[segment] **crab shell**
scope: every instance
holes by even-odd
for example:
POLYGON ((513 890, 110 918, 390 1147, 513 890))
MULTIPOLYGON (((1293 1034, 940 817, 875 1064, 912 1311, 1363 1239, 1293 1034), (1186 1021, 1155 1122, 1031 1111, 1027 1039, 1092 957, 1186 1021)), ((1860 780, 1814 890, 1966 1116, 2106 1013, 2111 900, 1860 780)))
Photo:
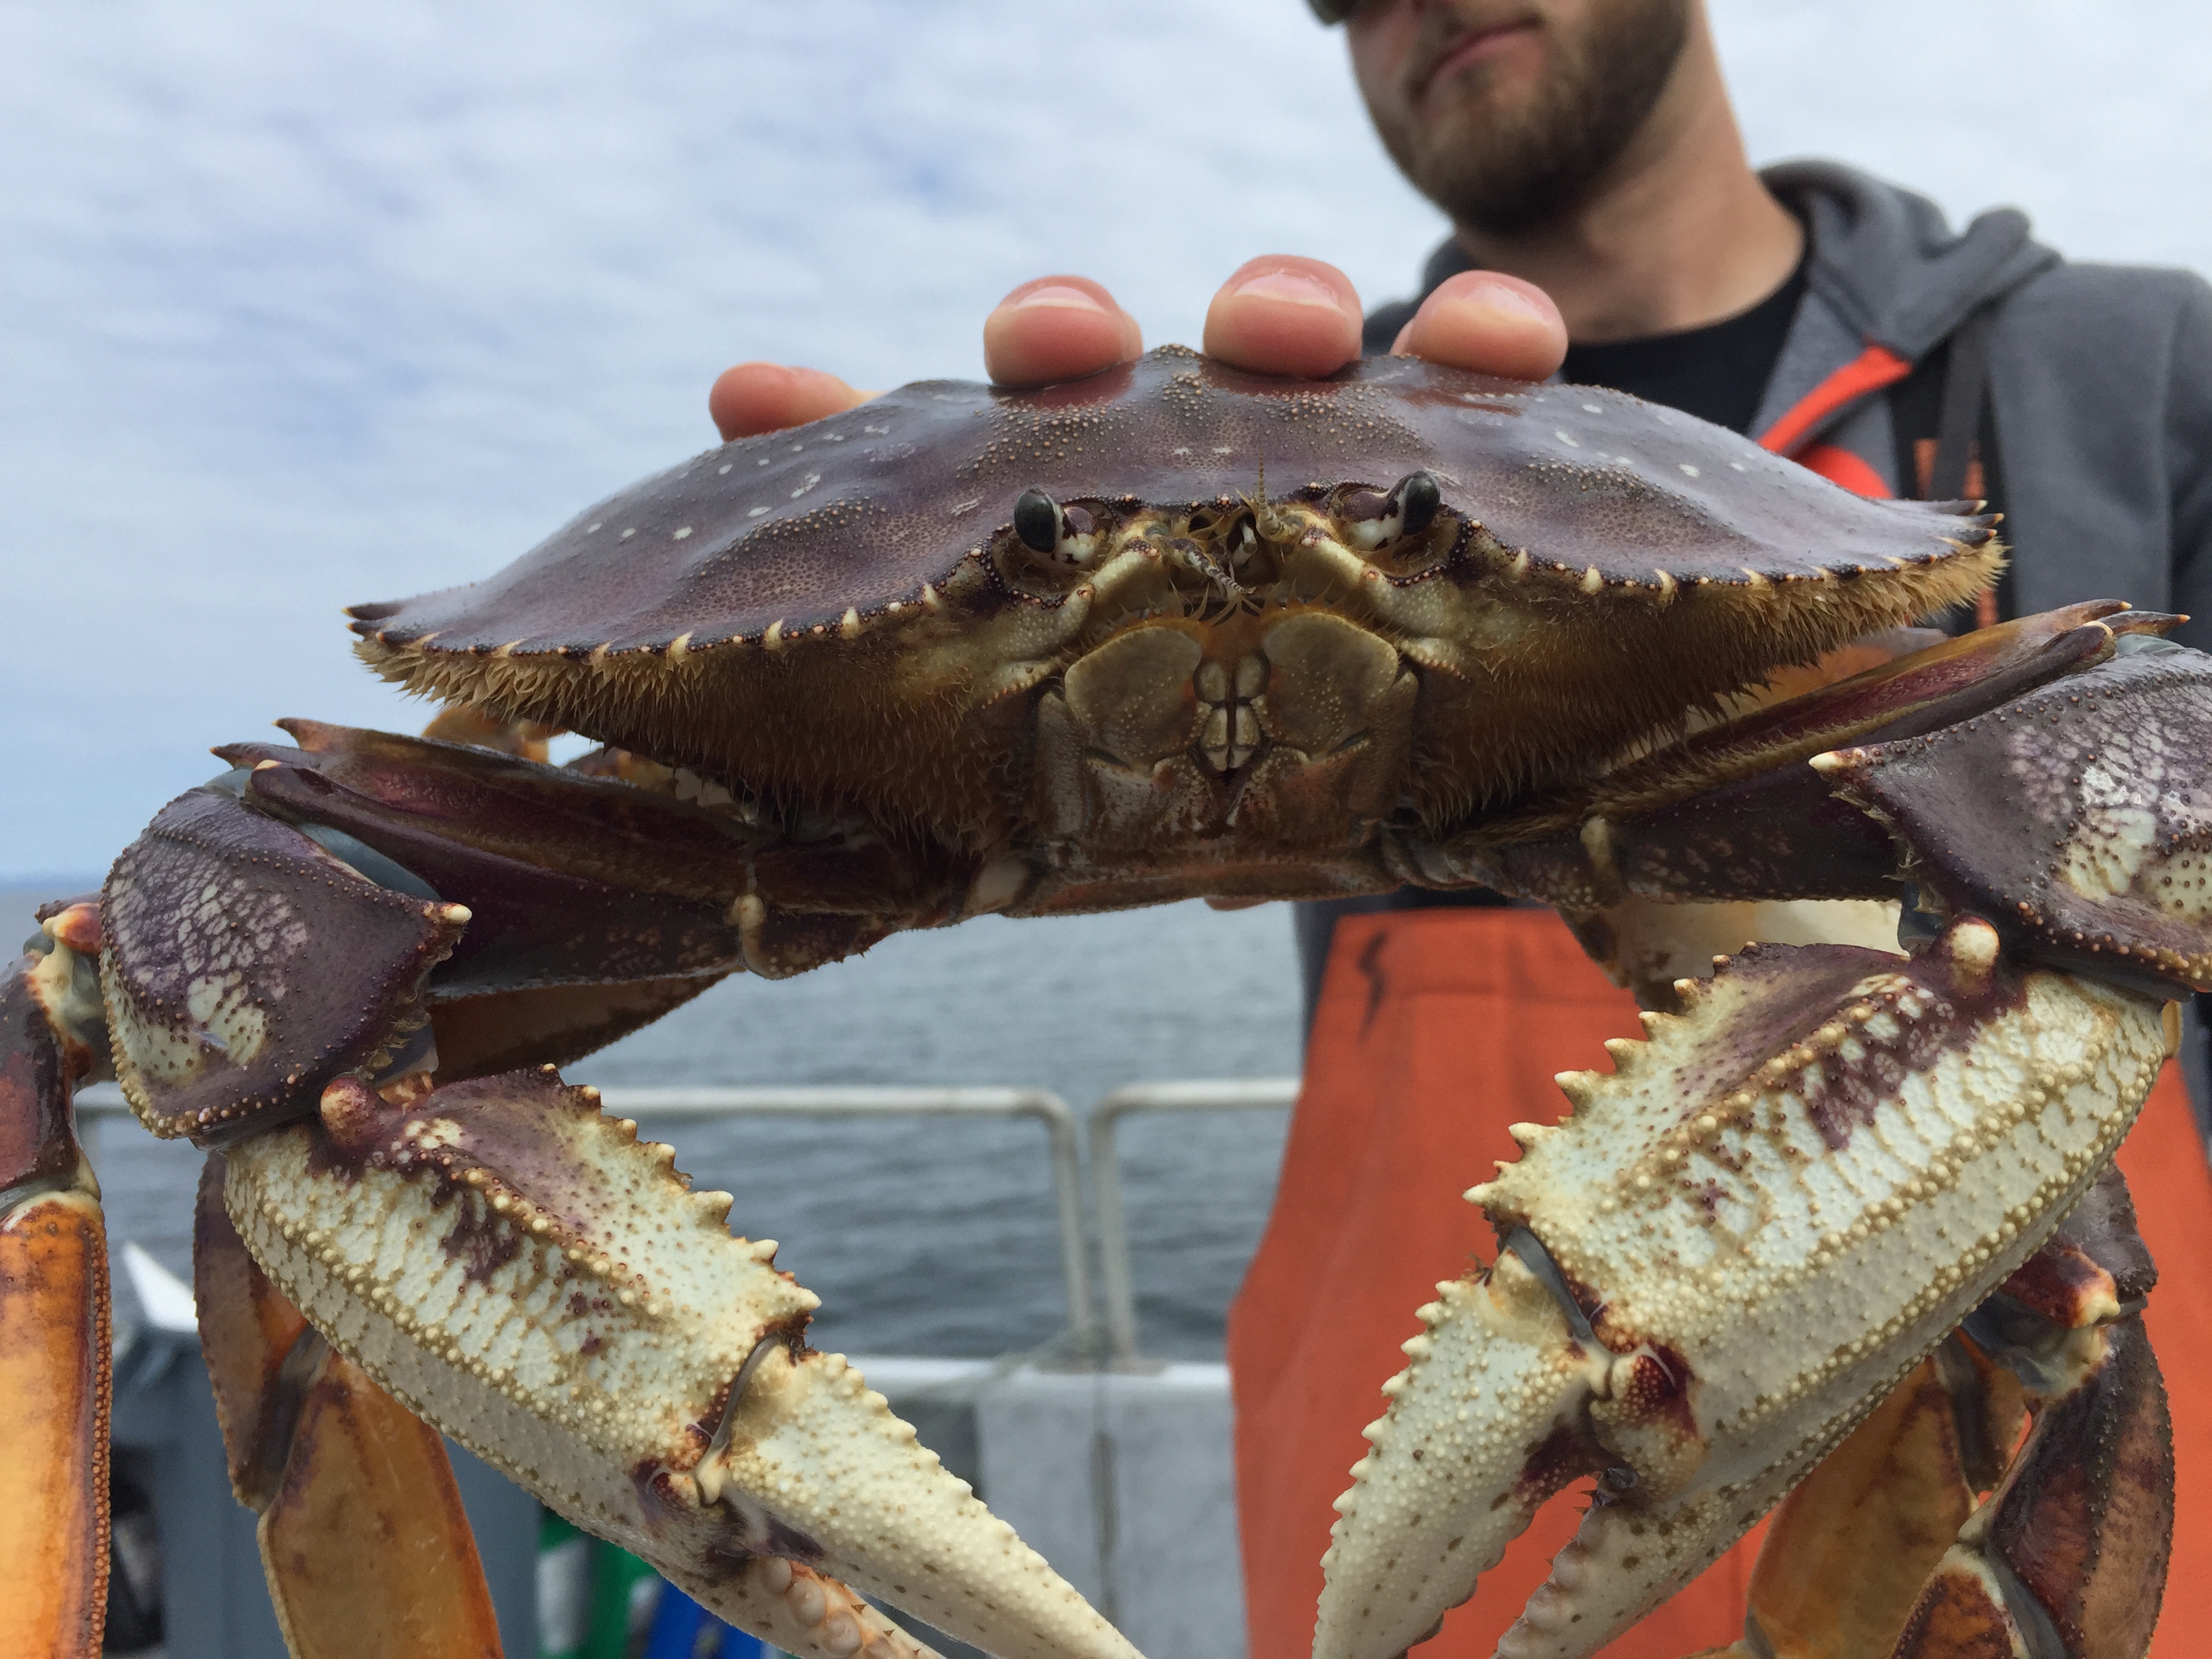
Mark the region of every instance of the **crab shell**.
POLYGON ((1592 767, 1790 664, 1970 596, 1998 566, 1990 521, 1953 505, 1862 500, 1723 430, 1613 392, 1498 380, 1401 358, 1365 360, 1319 381, 1255 377, 1171 347, 1088 379, 1027 392, 949 381, 916 384, 807 427, 729 443, 605 501, 490 580, 352 611, 365 659, 414 690, 580 732, 781 805, 857 811, 902 836, 973 851, 1047 849, 1040 863, 1085 867, 1023 908, 1090 908, 1208 892, 1276 897, 1377 882, 1350 856, 1393 813, 1432 828, 1592 767), (1035 490, 1050 510, 1042 551, 1017 528, 1016 502, 1035 490), (1425 525, 1395 486, 1425 471, 1441 504, 1425 525))

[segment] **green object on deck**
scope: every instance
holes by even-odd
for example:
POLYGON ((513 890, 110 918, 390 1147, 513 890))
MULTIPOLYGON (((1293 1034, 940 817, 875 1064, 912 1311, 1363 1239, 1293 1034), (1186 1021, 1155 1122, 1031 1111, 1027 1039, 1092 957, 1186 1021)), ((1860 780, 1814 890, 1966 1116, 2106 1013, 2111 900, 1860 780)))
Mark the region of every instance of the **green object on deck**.
POLYGON ((605 1540, 585 1533, 549 1510, 542 1513, 538 1542, 539 1659, 632 1659, 641 1644, 651 1609, 649 1601, 641 1607, 639 1587, 656 1582, 654 1571, 642 1561, 605 1540))

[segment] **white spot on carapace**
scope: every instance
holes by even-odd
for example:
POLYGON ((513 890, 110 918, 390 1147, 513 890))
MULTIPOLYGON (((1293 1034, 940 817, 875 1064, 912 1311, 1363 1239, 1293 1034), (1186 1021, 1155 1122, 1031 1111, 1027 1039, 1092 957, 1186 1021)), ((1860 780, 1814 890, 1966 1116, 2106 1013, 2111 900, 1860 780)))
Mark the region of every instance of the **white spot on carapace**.
POLYGON ((757 506, 749 509, 748 516, 751 518, 757 518, 766 515, 771 509, 763 506, 757 506))
POLYGON ((756 464, 757 467, 768 467, 771 463, 771 458, 763 456, 758 459, 756 464))
POLYGON ((1188 446, 1180 446, 1173 448, 1170 453, 1176 457, 1188 457, 1193 453, 1188 446))
POLYGON ((1224 446, 1214 446, 1212 453, 1219 455, 1230 455, 1235 453, 1233 447, 1224 446))
POLYGON ((717 469, 718 475, 726 475, 732 470, 733 463, 725 463, 717 469))
POLYGON ((1678 469, 1687 477, 1695 477, 1700 476, 1698 468, 1691 463, 1678 463, 1678 469))
POLYGON ((672 539, 679 541, 690 538, 693 532, 693 526, 684 526, 678 528, 672 532, 672 539))
POLYGON ((587 526, 586 534, 594 533, 603 527, 601 521, 595 521, 587 526))
POLYGON ((981 504, 981 497, 972 497, 953 503, 948 509, 948 516, 959 517, 973 511, 981 504))
POLYGON ((797 499, 817 485, 821 480, 821 474, 811 472, 806 474, 798 487, 790 492, 791 499, 797 499))
POLYGON ((1555 430, 1555 437, 1563 443, 1570 447, 1580 447, 1578 441, 1565 430, 1555 430))
POLYGON ((1748 471, 1742 462, 1731 461, 1729 465, 1734 471, 1748 471))
POLYGON ((1580 406, 1585 411, 1595 415, 1602 413, 1601 406, 1592 404, 1584 404, 1580 406))
POLYGON ((634 537, 637 533, 635 527, 627 527, 621 532, 620 539, 626 540, 634 537))
POLYGON ((864 434, 877 435, 888 435, 890 430, 887 425, 875 424, 865 424, 862 428, 864 434))
POLYGON ((789 447, 789 453, 800 453, 805 447, 803 442, 794 442, 789 447))

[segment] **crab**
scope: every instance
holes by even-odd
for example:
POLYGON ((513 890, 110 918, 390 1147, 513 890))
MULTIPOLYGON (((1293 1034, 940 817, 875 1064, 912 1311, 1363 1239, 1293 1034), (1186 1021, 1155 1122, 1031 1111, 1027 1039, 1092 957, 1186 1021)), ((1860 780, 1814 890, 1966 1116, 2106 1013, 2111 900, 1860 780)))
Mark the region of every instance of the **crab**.
POLYGON ((71 1088, 112 1071, 146 1127, 208 1148, 195 1242, 202 1328, 239 1498, 252 1507, 285 1631, 299 1654, 495 1651, 489 1604, 433 1424, 746 1630, 823 1659, 922 1651, 869 1597, 1008 1659, 1119 1659, 1129 1645, 926 1450, 848 1362, 805 1341, 813 1299, 649 1144, 556 1070, 737 972, 796 974, 904 929, 1205 897, 1236 902, 1480 884, 1553 903, 1651 1009, 1609 1072, 1563 1079, 1573 1112, 1474 1192, 1500 1248, 1424 1308, 1335 1527, 1315 1643, 1321 1659, 1386 1659, 1423 1639, 1548 1496, 1594 1475, 1594 1507, 1501 1651, 1585 1656, 1666 1598, 1778 1503, 1740 1651, 1923 1655, 2142 1653, 2155 1617, 2172 1511, 2171 1436, 2140 1314, 2154 1276, 2111 1157, 2179 1036, 2175 998, 2212 984, 2212 866, 2197 759, 2212 741, 2212 672, 2161 616, 2091 603, 1943 641, 1899 629, 1984 588, 2002 553, 1975 507, 1856 498, 1727 433, 1613 393, 1377 359, 1318 380, 1267 380, 1176 349, 1039 392, 925 382, 794 431, 729 443, 595 506, 489 580, 350 612, 366 661, 448 710, 422 738, 288 720, 288 738, 218 749, 229 769, 164 808, 94 896, 55 906, 0 997, 0 1353, 8 1652, 96 1652, 102 1600, 106 1302, 98 1190, 70 1133, 71 1088), (1811 930, 1874 903, 1894 939, 1759 945, 1678 974, 1710 938, 1811 930), (529 746, 556 728, 604 745, 560 768, 529 746))

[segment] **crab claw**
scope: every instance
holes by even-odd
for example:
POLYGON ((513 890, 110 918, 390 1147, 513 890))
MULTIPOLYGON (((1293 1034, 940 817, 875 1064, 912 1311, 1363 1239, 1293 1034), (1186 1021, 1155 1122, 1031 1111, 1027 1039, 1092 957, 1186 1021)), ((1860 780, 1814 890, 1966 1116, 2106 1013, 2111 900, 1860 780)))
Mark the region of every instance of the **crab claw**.
POLYGON ((807 1349, 801 1336, 816 1298, 773 1267, 774 1243, 732 1238, 725 1226, 728 1194, 691 1192, 668 1147, 638 1141, 635 1124, 603 1116, 592 1090, 565 1087, 550 1068, 460 1082, 397 1105, 348 1078, 325 1090, 319 1119, 251 1139, 228 1150, 228 1205, 240 1235, 277 1286, 332 1343, 403 1401, 581 1525, 641 1555, 711 1610, 792 1650, 878 1659, 912 1650, 836 1581, 878 1596, 1003 1659, 1135 1659, 1135 1650, 928 1452, 843 1358, 807 1349))
POLYGON ((1382 1387, 1392 1411, 1364 1431, 1374 1449, 1352 1468, 1357 1485, 1335 1502, 1340 1516, 1322 1563, 1328 1583, 1317 1634, 1316 1654, 1398 1653, 1432 1635, 1446 1608, 1465 1599, 1478 1574, 1492 1567, 1547 1498, 1605 1462, 1586 1431, 1586 1405, 1604 1384, 1607 1358, 1586 1322, 1552 1291, 1557 1272, 1524 1233, 1487 1273, 1438 1285, 1438 1299, 1419 1310, 1425 1331, 1403 1345, 1414 1364, 1382 1387), (1413 1387, 1417 1373, 1431 1370, 1449 1377, 1480 1377, 1482 1387, 1413 1387))
POLYGON ((1650 1042, 1610 1044, 1617 1071, 1562 1077, 1577 1111, 1560 1128, 1519 1127, 1523 1158, 1471 1193, 1507 1243, 1498 1266, 1434 1304, 1346 1498, 1320 1607, 1317 1659, 1386 1659, 1419 1641, 1461 1600, 1545 1496, 1579 1474, 1604 1468, 1597 1502, 1498 1650, 1506 1659, 1580 1659, 1596 1651, 1708 1565, 1848 1433, 1893 1386, 2039 1246, 2105 1166, 2166 1058, 2168 1023, 2159 999, 2002 961, 1992 928, 1968 917, 1912 959, 1844 946, 1758 946, 1707 985, 1681 981, 1686 1016, 1645 1015, 1650 1042))

